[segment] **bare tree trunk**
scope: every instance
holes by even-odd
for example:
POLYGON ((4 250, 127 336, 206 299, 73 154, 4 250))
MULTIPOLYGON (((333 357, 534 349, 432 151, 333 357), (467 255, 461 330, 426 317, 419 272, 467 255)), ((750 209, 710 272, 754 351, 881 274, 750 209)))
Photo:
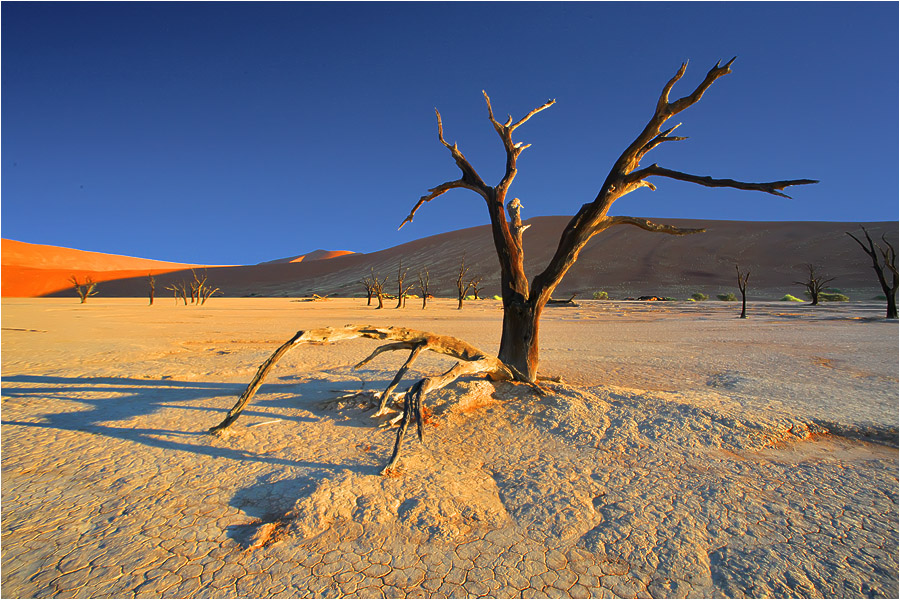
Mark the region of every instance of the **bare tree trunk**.
POLYGON ((152 274, 148 274, 149 292, 149 305, 153 305, 154 301, 155 291, 155 285, 156 281, 154 277, 153 278, 152 274))
POLYGON ((543 307, 537 308, 530 302, 526 301, 522 302, 516 301, 504 307, 504 313, 500 346, 498 357, 501 361, 523 377, 525 381, 536 381, 539 361, 539 330, 540 318, 543 307))
POLYGON ((747 284, 749 280, 750 272, 749 268, 746 273, 742 273, 739 266, 736 265, 739 289, 740 289, 742 296, 742 311, 739 317, 743 319, 747 318, 746 305, 746 296, 747 284))
POLYGON ((430 275, 427 269, 419 273, 418 278, 419 290, 421 294, 422 298, 422 307, 423 311, 426 308, 429 291, 430 275))
POLYGON ((886 247, 883 248, 872 240, 866 229, 862 228, 868 243, 868 247, 857 238, 848 232, 845 233, 855 240, 870 257, 879 282, 887 301, 886 318, 891 319, 898 319, 897 293, 900 286, 900 273, 898 273, 898 257, 895 247, 887 240, 886 235, 882 235, 882 240, 886 247), (887 274, 891 274, 891 284, 889 285, 887 279, 887 274))

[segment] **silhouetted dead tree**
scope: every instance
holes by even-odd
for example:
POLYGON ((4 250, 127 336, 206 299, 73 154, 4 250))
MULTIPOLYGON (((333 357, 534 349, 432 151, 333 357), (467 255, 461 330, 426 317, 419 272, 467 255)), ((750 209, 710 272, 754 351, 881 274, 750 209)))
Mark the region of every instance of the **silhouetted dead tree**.
POLYGON ((87 298, 96 295, 98 292, 96 288, 97 285, 90 276, 86 276, 84 283, 80 283, 77 277, 73 275, 69 280, 73 283, 74 288, 80 299, 80 303, 86 303, 87 298))
POLYGON ((371 306, 375 287, 375 282, 378 280, 374 273, 373 269, 370 276, 367 276, 360 280, 360 282, 364 287, 366 291, 367 297, 367 306, 371 306))
POLYGON ((404 270, 402 266, 402 260, 401 260, 398 267, 397 284, 398 282, 398 297, 397 295, 398 302, 396 308, 398 309, 405 306, 406 302, 406 298, 409 291, 414 285, 410 284, 404 287, 404 283, 409 269, 404 270))
POLYGON ((459 270, 456 284, 458 291, 458 310, 461 310, 463 306, 463 302, 472 286, 472 280, 466 280, 466 276, 470 268, 465 265, 465 255, 461 261, 460 270, 459 270))
POLYGON ((428 299, 430 294, 429 293, 430 275, 427 269, 423 271, 420 271, 418 275, 418 289, 422 298, 422 310, 426 308, 428 299))
POLYGON ((156 280, 152 275, 152 273, 148 274, 149 296, 149 305, 153 305, 154 301, 156 280))
MULTIPOLYGON (((606 215, 616 200, 642 187, 656 189, 648 178, 661 177, 707 186, 760 191, 787 198, 783 190, 789 186, 816 183, 808 179, 753 183, 695 175, 663 168, 656 164, 640 168, 640 163, 646 154, 663 143, 686 139, 671 135, 678 125, 663 130, 669 119, 698 102, 709 87, 719 78, 731 72, 733 59, 723 66, 717 63, 690 94, 674 102, 669 100, 670 91, 686 72, 686 62, 664 86, 650 121, 614 163, 594 200, 582 205, 561 234, 556 252, 546 267, 529 282, 524 270, 523 227, 520 215, 522 205, 516 198, 507 203, 506 195, 517 173, 517 158, 530 145, 512 141, 513 133, 535 115, 553 105, 555 101, 551 100, 536 108, 514 123, 511 115, 504 124, 495 119, 490 98, 484 93, 489 121, 499 136, 506 154, 506 170, 496 186, 486 184, 456 145, 445 141, 440 113, 436 109, 438 141, 447 148, 461 172, 460 178, 440 184, 419 199, 401 225, 409 224, 421 206, 454 189, 467 189, 481 196, 486 202, 495 249, 499 260, 504 314, 498 357, 493 358, 455 338, 406 330, 357 327, 299 332, 268 359, 224 421, 212 431, 219 431, 234 421, 276 361, 289 349, 300 342, 330 342, 364 336, 393 341, 378 348, 364 363, 383 351, 410 350, 411 354, 392 382, 392 387, 424 348, 455 356, 461 361, 441 377, 419 380, 403 396, 403 408, 393 452, 385 471, 396 465, 404 434, 414 420, 422 437, 424 395, 430 390, 445 386, 460 376, 484 373, 495 379, 508 379, 529 384, 534 390, 538 373, 539 323, 543 308, 583 248, 594 235, 618 225, 632 225, 649 231, 678 235, 698 233, 703 229, 687 229, 653 223, 641 218, 606 215)), ((387 391, 380 395, 380 408, 384 409, 390 398, 387 391)))
POLYGON ((849 236, 854 239, 872 260, 872 264, 887 301, 886 318, 898 318, 897 292, 900 285, 900 276, 898 276, 898 259, 896 250, 883 233, 881 240, 885 244, 884 248, 872 240, 866 228, 861 226, 868 244, 866 244, 849 232, 844 232, 849 236), (887 284, 890 276, 891 283, 887 284))
POLYGON ((828 278, 817 272, 818 267, 808 263, 805 267, 808 271, 808 278, 804 281, 796 281, 793 283, 806 287, 806 293, 811 299, 811 305, 818 305, 820 295, 826 288, 826 284, 834 280, 834 277, 828 278))
POLYGON ((747 318, 746 307, 746 292, 750 274, 749 268, 746 273, 743 273, 738 265, 736 265, 738 284, 742 297, 742 310, 739 318, 747 318))

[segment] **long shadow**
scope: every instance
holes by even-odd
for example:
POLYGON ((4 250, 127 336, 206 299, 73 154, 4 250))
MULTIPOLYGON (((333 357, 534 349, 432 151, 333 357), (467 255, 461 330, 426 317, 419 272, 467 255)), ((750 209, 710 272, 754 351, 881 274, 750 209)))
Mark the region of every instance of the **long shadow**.
MULTIPOLYGON (((181 437, 187 440, 195 440, 219 421, 219 415, 211 415, 209 422, 198 423, 198 430, 155 429, 113 426, 109 423, 152 414, 163 408, 207 411, 224 415, 244 388, 244 384, 235 384, 106 377, 61 377, 18 375, 3 378, 2 395, 5 401, 16 398, 50 398, 75 402, 88 406, 85 410, 41 413, 34 414, 43 422, 3 419, 0 423, 5 426, 41 428, 88 432, 165 449, 204 454, 208 456, 296 467, 331 468, 348 466, 304 461, 296 461, 259 454, 245 450, 216 447, 207 444, 165 439, 158 436, 181 437), (223 398, 221 410, 190 403, 219 397, 223 398), (116 393, 116 398, 93 398, 75 395, 83 392, 116 393), (35 385, 9 387, 10 383, 35 385)), ((260 393, 288 393, 287 397, 259 400, 256 405, 272 408, 294 408, 308 401, 300 383, 267 384, 261 388, 260 393)), ((316 421, 311 418, 249 409, 243 413, 245 417, 254 415, 293 421, 316 421)), ((315 396, 320 392, 313 385, 308 395, 315 396)))

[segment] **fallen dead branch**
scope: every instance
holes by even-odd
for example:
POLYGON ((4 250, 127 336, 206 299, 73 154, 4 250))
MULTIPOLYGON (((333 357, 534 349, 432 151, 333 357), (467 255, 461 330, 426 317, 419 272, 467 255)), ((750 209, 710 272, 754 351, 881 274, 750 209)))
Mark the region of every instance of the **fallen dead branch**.
POLYGON ((425 408, 424 401, 427 393, 443 388, 463 376, 486 375, 491 379, 523 382, 538 393, 543 393, 540 387, 527 381, 524 375, 516 372, 497 358, 485 353, 467 342, 454 337, 397 327, 347 326, 343 327, 301 330, 276 350, 259 368, 248 386, 222 422, 207 431, 211 434, 220 433, 234 423, 252 399, 270 371, 290 349, 305 344, 320 344, 362 338, 391 341, 380 346, 353 368, 360 368, 384 352, 409 350, 410 354, 385 390, 378 395, 379 405, 374 417, 386 414, 388 402, 403 376, 424 349, 456 358, 459 362, 443 374, 424 378, 416 382, 403 395, 402 414, 394 420, 400 422, 391 458, 382 473, 388 472, 396 466, 403 441, 409 426, 415 421, 419 440, 424 441, 425 408))

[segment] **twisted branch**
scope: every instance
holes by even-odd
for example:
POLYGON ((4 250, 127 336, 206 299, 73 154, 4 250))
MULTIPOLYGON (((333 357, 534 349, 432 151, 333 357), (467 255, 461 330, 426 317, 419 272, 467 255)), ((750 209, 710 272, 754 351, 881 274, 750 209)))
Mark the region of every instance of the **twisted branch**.
POLYGON ((707 176, 701 176, 689 174, 664 168, 654 163, 646 168, 630 173, 624 180, 630 184, 637 183, 650 176, 660 176, 696 184, 708 187, 724 187, 752 191, 760 191, 790 199, 791 197, 781 191, 790 186, 816 184, 818 180, 803 179, 756 183, 744 182, 728 179, 717 179, 707 176))
POLYGON ((706 228, 681 228, 669 225, 660 224, 652 222, 648 219, 624 216, 617 216, 613 217, 606 217, 597 225, 598 229, 595 233, 606 229, 613 226, 626 224, 635 226, 648 231, 676 235, 688 235, 706 232, 706 228))

